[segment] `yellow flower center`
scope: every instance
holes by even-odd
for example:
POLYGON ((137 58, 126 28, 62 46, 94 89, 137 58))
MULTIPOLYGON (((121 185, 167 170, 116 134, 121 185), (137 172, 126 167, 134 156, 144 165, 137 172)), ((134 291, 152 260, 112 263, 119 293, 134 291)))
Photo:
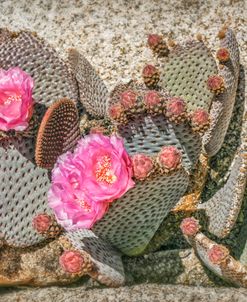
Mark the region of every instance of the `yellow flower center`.
POLYGON ((4 101, 4 105, 9 105, 13 102, 21 102, 21 96, 19 95, 12 95, 14 96, 10 96, 4 101))
POLYGON ((97 161, 96 178, 98 182, 103 182, 109 184, 114 184, 112 183, 116 182, 117 178, 113 171, 111 169, 111 161, 110 157, 106 155, 107 156, 103 156, 97 161))
POLYGON ((85 212, 90 213, 92 210, 91 206, 84 200, 82 199, 76 199, 76 201, 85 212))

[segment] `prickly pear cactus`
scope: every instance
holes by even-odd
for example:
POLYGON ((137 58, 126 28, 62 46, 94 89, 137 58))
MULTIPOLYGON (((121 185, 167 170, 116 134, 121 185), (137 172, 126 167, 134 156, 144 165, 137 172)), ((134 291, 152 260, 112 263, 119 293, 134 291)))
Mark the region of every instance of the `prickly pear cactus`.
MULTIPOLYGON (((125 253, 129 255, 137 255, 143 251, 170 210, 175 206, 186 191, 189 181, 189 171, 197 162, 201 149, 201 136, 188 124, 189 120, 184 109, 179 116, 173 116, 169 109, 172 105, 176 107, 178 100, 161 91, 151 91, 143 87, 130 83, 130 85, 120 85, 111 96, 109 114, 116 126, 116 131, 124 138, 126 149, 132 157, 134 165, 134 174, 137 179, 136 186, 111 206, 110 211, 93 229, 95 233, 106 239, 125 253), (162 162, 162 155, 169 152, 169 162, 162 162), (139 175, 138 169, 145 169, 146 165, 148 170, 146 175, 139 175), (120 113, 115 111, 118 107, 122 108, 120 113), (151 161, 151 167, 147 166, 151 161), (168 110, 168 116, 165 115, 168 110)), ((179 100, 179 105, 184 102, 179 100)))
MULTIPOLYGON (((84 274, 88 274, 106 284, 111 285, 123 283, 123 269, 119 254, 109 245, 101 240, 88 229, 77 235, 67 234, 61 237, 64 230, 57 222, 54 215, 47 202, 47 195, 50 185, 50 173, 58 156, 73 148, 80 137, 78 106, 79 97, 78 84, 72 71, 72 66, 67 62, 63 62, 52 48, 34 34, 29 32, 12 33, 2 28, 0 32, 1 40, 0 64, 5 70, 16 65, 33 77, 35 83, 33 94, 35 105, 32 133, 26 138, 26 132, 8 132, 0 138, 0 154, 1 158, 0 171, 1 184, 0 189, 1 194, 0 215, 1 253, 4 258, 10 251, 14 251, 14 255, 6 258, 5 264, 0 268, 1 284, 48 284, 56 282, 60 279, 64 282, 75 279, 84 274), (22 263, 24 267, 15 265, 15 256, 19 255, 16 261, 20 261, 22 253, 19 248, 23 248, 23 254, 28 246, 30 251, 37 251, 37 244, 45 244, 59 236, 59 249, 55 248, 50 258, 57 257, 50 261, 55 264, 54 275, 45 279, 41 273, 39 282, 35 276, 35 268, 30 271, 31 277, 27 276, 28 272, 21 273, 22 269, 26 270, 25 259, 22 263), (67 274, 58 261, 62 251, 66 254, 66 249, 79 250, 75 254, 79 259, 83 259, 80 274, 67 274), (6 268, 11 266, 18 267, 19 270, 13 279, 6 268)), ((93 79, 85 79, 89 86, 84 87, 86 94, 88 87, 93 84, 93 79)), ((83 89, 79 88, 82 96, 83 89)))
MULTIPOLYGON (((235 157, 225 185, 205 203, 200 203, 200 197, 206 177, 209 158, 219 150, 223 142, 231 118, 234 105, 239 73, 239 56, 237 43, 232 30, 224 28, 220 35, 220 48, 217 52, 216 60, 203 41, 190 40, 182 45, 168 46, 163 36, 149 35, 148 44, 157 58, 157 64, 145 66, 142 73, 143 83, 131 81, 127 84, 120 84, 110 93, 89 62, 74 49, 69 51, 68 62, 63 62, 52 48, 31 32, 12 33, 7 30, 0 30, 0 66, 5 69, 18 65, 35 79, 34 97, 36 104, 36 126, 30 138, 12 133, 0 139, 1 172, 0 193, 0 235, 1 243, 0 252, 7 260, 5 264, 0 264, 0 285, 32 284, 37 285, 72 282, 86 274, 108 286, 120 286, 126 281, 121 255, 136 256, 144 253, 153 241, 157 249, 163 244, 167 235, 169 216, 171 212, 190 216, 192 211, 197 218, 202 211, 207 219, 209 232, 219 237, 227 236, 234 226, 240 209, 246 183, 246 130, 243 125, 242 143, 235 157), (47 192, 51 184, 50 174, 59 155, 72 150, 82 135, 96 132, 109 135, 115 134, 123 138, 125 147, 131 159, 135 186, 109 206, 108 213, 89 230, 81 229, 74 231, 63 230, 47 203, 47 192), (36 260, 29 265, 29 259, 21 248, 28 247, 36 259, 49 259, 53 269, 48 269, 47 264, 36 260), (18 265, 13 276, 5 271, 17 261, 18 265), (82 105, 84 110, 77 110, 82 105), (83 113, 85 109, 87 118, 83 113)), ((181 230, 204 264, 217 275, 239 285, 246 286, 246 268, 232 257, 226 248, 207 238, 201 231, 199 221, 192 217, 187 217, 181 224, 181 230)), ((175 225, 179 224, 175 217, 175 225)))
POLYGON ((35 83, 34 98, 37 103, 43 105, 48 106, 56 100, 66 97, 75 101, 78 99, 78 92, 77 85, 69 68, 68 65, 59 58, 53 48, 50 47, 45 41, 41 39, 34 33, 23 31, 17 33, 9 32, 8 30, 2 29, 0 33, 3 38, 0 42, 1 43, 0 58, 0 67, 6 70, 14 66, 18 66, 31 75, 35 83))
POLYGON ((159 58, 160 80, 158 84, 162 87, 165 87, 172 94, 181 97, 186 101, 187 107, 189 112, 199 108, 202 108, 208 111, 211 105, 214 94, 214 92, 209 90, 205 84, 209 77, 217 73, 217 68, 215 60, 210 51, 204 43, 200 41, 188 41, 184 46, 177 45, 171 50, 167 57, 159 58))
MULTIPOLYGON (((1 233, 6 243, 12 246, 29 246, 45 240, 45 236, 35 230, 33 223, 34 216, 45 213, 50 216, 52 225, 52 213, 47 204, 47 191, 50 185, 49 171, 41 168, 36 165, 35 158, 35 140, 36 130, 31 137, 27 138, 20 135, 15 134, 8 136, 0 141, 1 167, 1 209, 0 213, 1 221, 1 233)), ((77 99, 78 92, 74 81, 69 69, 56 55, 52 48, 51 48, 33 34, 28 32, 12 33, 2 29, 1 33, 4 37, 1 43, 0 60, 0 66, 6 69, 15 66, 21 67, 25 71, 32 75, 35 82, 34 96, 36 109, 34 113, 37 117, 35 127, 38 128, 39 121, 47 106, 58 99, 63 96, 72 97, 74 103, 77 99), (54 74, 54 70, 58 71, 54 74)), ((66 123, 66 117, 62 111, 59 117, 61 121, 56 121, 60 126, 66 123)), ((68 139, 66 136, 61 138, 66 144, 68 139)), ((68 128, 72 128, 70 124, 68 128)))

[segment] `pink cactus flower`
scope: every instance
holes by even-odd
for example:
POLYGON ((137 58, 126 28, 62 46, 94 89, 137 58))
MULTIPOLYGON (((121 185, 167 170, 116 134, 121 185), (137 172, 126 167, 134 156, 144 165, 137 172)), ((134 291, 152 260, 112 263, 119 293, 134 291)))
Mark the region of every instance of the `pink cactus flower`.
POLYGON ((79 141, 74 153, 68 152, 59 157, 56 165, 52 172, 52 184, 48 194, 48 198, 49 204, 54 211, 57 219, 62 226, 68 230, 75 230, 81 228, 91 228, 98 220, 102 218, 108 208, 109 203, 123 196, 128 190, 134 186, 134 182, 132 179, 132 168, 131 161, 123 145, 123 140, 115 136, 108 137, 101 134, 91 134, 79 141))
POLYGON ((33 112, 33 104, 32 91, 34 84, 33 79, 26 73, 18 67, 14 67, 6 71, 0 68, 0 130, 5 131, 14 130, 18 131, 22 131, 26 129, 33 112))
POLYGON ((144 154, 136 154, 132 157, 133 169, 135 178, 138 179, 142 180, 146 178, 149 175, 153 168, 153 163, 152 159, 148 156, 144 154))
POLYGON ((59 262, 62 268, 65 272, 72 273, 79 273, 82 271, 84 263, 84 260, 82 256, 79 252, 75 251, 66 251, 60 256, 59 261, 59 262))
POLYGON ((32 222, 33 228, 39 233, 43 233, 49 230, 49 226, 50 227, 52 222, 51 221, 51 217, 48 215, 44 213, 43 214, 39 214, 36 216, 34 218, 32 222))

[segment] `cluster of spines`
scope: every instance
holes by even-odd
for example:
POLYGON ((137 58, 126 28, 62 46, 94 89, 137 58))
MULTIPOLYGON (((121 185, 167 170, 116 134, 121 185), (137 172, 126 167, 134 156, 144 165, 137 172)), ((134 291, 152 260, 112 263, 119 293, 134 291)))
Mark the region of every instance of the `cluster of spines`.
POLYGON ((209 126, 210 120, 208 112, 205 110, 200 108, 190 113, 187 113, 185 101, 179 97, 171 97, 159 91, 153 90, 149 90, 137 91, 129 89, 120 93, 120 94, 117 102, 113 103, 109 108, 108 113, 109 117, 115 122, 119 124, 125 124, 137 114, 146 114, 156 115, 163 114, 169 121, 177 124, 188 121, 195 132, 204 133, 209 126))

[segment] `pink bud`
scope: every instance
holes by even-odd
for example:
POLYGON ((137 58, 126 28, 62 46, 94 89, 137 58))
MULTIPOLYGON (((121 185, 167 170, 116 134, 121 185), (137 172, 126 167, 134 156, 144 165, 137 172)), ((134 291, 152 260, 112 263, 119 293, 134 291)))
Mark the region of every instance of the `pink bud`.
POLYGON ((33 218, 32 224, 34 229, 39 233, 43 233, 49 230, 49 228, 51 225, 52 221, 50 216, 46 214, 39 214, 33 218))
POLYGON ((90 134, 105 134, 103 133, 107 130, 103 127, 101 126, 94 126, 96 127, 92 127, 90 130, 90 134))
POLYGON ((171 170, 173 170, 177 168, 181 161, 181 154, 176 147, 172 146, 166 146, 164 147, 163 147, 158 157, 158 160, 161 165, 166 169, 171 170))
POLYGON ((223 246, 219 245, 213 245, 212 249, 211 247, 207 254, 210 261, 211 262, 215 264, 219 264, 221 262, 229 255, 229 251, 223 246))
POLYGON ((155 34, 149 34, 148 37, 148 45, 152 48, 157 46, 162 40, 162 36, 155 34))
POLYGON ((217 59, 221 62, 225 62, 229 60, 230 56, 230 54, 227 48, 221 48, 217 51, 216 55, 217 59))
POLYGON ((210 76, 207 81, 207 85, 208 89, 209 89, 213 91, 215 91, 220 89, 224 87, 224 81, 222 77, 218 75, 212 75, 214 76, 210 76))
POLYGON ((64 271, 68 272, 69 273, 79 273, 81 272, 83 268, 84 260, 82 256, 79 252, 73 251, 66 251, 60 256, 59 261, 59 262, 64 271))
POLYGON ((151 107, 157 105, 161 102, 161 99, 159 95, 156 91, 148 91, 144 97, 144 101, 146 106, 149 107, 151 107))
POLYGON ((186 106, 184 100, 178 97, 172 97, 167 103, 167 108, 166 106, 167 111, 167 115, 170 116, 178 116, 182 114, 186 111, 186 106))
POLYGON ((202 126, 206 125, 209 121, 209 115, 207 111, 203 109, 198 109, 192 113, 191 118, 192 123, 196 124, 197 125, 202 126))
POLYGON ((189 217, 184 219, 183 220, 181 224, 180 223, 180 228, 183 234, 187 236, 194 236, 199 230, 199 225, 198 220, 197 220, 193 217, 189 217))
POLYGON ((135 178, 140 179, 145 179, 153 169, 153 163, 152 159, 148 156, 144 154, 135 154, 132 158, 133 169, 135 178))
POLYGON ((127 91, 126 91, 122 93, 121 93, 120 97, 120 101, 123 107, 126 109, 132 108, 136 103, 137 98, 137 94, 133 91, 129 90, 127 91))
POLYGON ((123 106, 119 103, 116 103, 112 105, 111 106, 109 109, 109 116, 113 119, 119 119, 124 111, 124 110, 123 106))
POLYGON ((146 77, 151 77, 157 74, 158 72, 158 70, 153 65, 149 64, 150 65, 146 65, 143 70, 143 76, 146 77))

